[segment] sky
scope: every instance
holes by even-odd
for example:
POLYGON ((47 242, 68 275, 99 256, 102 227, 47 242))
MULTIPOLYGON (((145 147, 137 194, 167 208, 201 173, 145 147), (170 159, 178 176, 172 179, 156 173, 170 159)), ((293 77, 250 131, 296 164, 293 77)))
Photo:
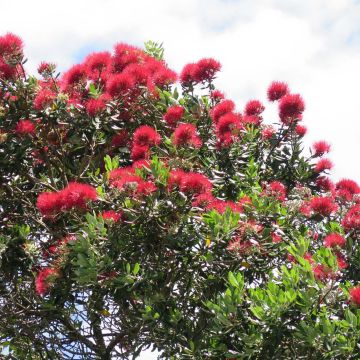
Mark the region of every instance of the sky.
MULTIPOLYGON (((267 106, 263 117, 269 122, 278 120, 277 106, 266 101, 266 89, 272 80, 287 81, 293 93, 300 93, 307 103, 303 123, 308 129, 305 143, 308 148, 315 140, 326 140, 333 146, 329 157, 335 163, 332 179, 351 178, 360 183, 360 170, 358 158, 360 151, 360 1, 350 0, 155 0, 76 0, 48 1, 38 0, 24 0, 10 1, 0 0, 1 10, 0 35, 10 31, 22 37, 26 45, 25 50, 28 59, 27 68, 34 73, 37 65, 43 60, 55 62, 60 70, 65 70, 71 65, 82 60, 90 51, 111 50, 116 42, 126 42, 140 47, 147 39, 164 43, 166 60, 171 68, 179 72, 185 64, 196 61, 204 57, 214 57, 222 63, 222 71, 219 75, 215 85, 236 102, 238 110, 242 110, 248 99, 259 99, 267 106)), ((153 359, 149 354, 142 359, 153 359)))

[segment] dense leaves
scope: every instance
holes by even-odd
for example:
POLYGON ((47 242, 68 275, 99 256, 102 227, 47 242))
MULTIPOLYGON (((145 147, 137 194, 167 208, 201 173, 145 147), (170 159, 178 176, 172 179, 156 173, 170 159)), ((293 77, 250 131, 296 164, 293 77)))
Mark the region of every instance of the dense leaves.
POLYGON ((116 44, 113 54, 106 52, 93 53, 61 75, 56 75, 55 65, 43 62, 39 66, 39 78, 25 73, 22 41, 14 35, 8 33, 0 39, 0 348, 7 359, 133 359, 148 347, 158 350, 163 359, 355 359, 360 358, 360 246, 360 188, 355 181, 344 179, 335 184, 325 174, 333 165, 322 156, 331 149, 325 141, 316 142, 308 156, 303 150, 302 139, 307 130, 300 124, 305 108, 304 100, 283 82, 273 82, 267 90, 268 99, 279 106, 279 122, 271 124, 264 119, 264 106, 258 99, 248 101, 243 112, 237 111, 235 103, 215 89, 214 81, 221 66, 216 60, 207 58, 185 66, 179 77, 180 85, 176 85, 177 75, 164 63, 162 46, 150 41, 145 50, 122 43, 116 44))

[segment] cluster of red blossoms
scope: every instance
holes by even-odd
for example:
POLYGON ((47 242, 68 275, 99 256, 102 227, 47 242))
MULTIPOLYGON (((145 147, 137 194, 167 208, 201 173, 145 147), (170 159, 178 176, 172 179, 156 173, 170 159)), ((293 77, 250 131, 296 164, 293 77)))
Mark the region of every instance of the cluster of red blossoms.
POLYGON ((43 216, 52 216, 57 214, 62 211, 67 211, 73 208, 80 208, 84 209, 89 201, 93 201, 97 199, 97 192, 95 188, 87 184, 72 182, 67 187, 60 191, 54 192, 46 192, 42 193, 38 196, 37 203, 37 207, 40 212, 43 216))
POLYGON ((11 80, 19 76, 23 76, 24 73, 22 68, 21 61, 23 57, 23 43, 21 39, 17 36, 13 34, 9 33, 0 37, 0 77, 7 80, 11 80))

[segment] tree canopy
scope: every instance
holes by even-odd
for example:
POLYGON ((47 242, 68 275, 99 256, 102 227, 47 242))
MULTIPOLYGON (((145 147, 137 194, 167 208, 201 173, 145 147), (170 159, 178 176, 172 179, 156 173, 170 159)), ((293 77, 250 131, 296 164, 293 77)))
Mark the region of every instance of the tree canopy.
POLYGON ((214 86, 221 64, 209 57, 184 66, 178 75, 165 63, 162 45, 149 41, 143 49, 122 43, 116 44, 113 52, 93 52, 61 75, 54 64, 43 62, 38 67, 38 76, 29 75, 24 68, 25 58, 22 39, 9 33, 0 38, 0 349, 5 359, 136 359, 144 349, 156 349, 164 359, 360 359, 360 187, 354 180, 343 179, 335 183, 327 176, 333 164, 324 155, 331 150, 326 141, 317 141, 309 152, 304 152, 302 142, 306 129, 301 123, 306 104, 301 95, 292 92, 285 82, 274 81, 267 89, 268 105, 278 107, 279 119, 272 124, 263 117, 264 105, 258 100, 249 100, 242 112, 214 86))

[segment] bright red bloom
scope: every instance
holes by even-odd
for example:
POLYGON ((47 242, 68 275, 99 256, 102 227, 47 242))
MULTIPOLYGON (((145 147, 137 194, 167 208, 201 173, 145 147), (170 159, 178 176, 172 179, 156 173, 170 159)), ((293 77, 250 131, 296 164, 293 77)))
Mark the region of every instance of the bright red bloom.
POLYGON ((266 194, 273 197, 279 201, 283 202, 286 198, 286 189, 285 185, 278 181, 274 181, 270 183, 269 184, 266 189, 266 194))
POLYGON ((94 80, 98 80, 101 74, 109 68, 111 67, 111 61, 112 63, 111 55, 109 52, 105 51, 106 52, 95 52, 88 55, 85 59, 84 64, 88 74, 90 78, 94 80))
POLYGON ((106 103, 109 99, 109 96, 105 94, 104 94, 99 97, 100 98, 94 99, 90 99, 86 104, 86 110, 90 117, 91 116, 95 116, 105 109, 106 107, 106 103))
POLYGON ((276 132, 275 128, 271 126, 264 126, 262 132, 262 138, 263 140, 267 140, 271 139, 276 132))
POLYGON ((185 65, 180 74, 180 81, 182 85, 187 86, 195 82, 196 82, 194 75, 194 72, 197 66, 197 65, 193 63, 188 63, 190 64, 185 65))
POLYGON ((345 238, 339 234, 337 233, 331 233, 324 238, 324 246, 332 248, 333 247, 341 247, 345 246, 346 242, 345 238))
POLYGON ((86 70, 85 66, 81 64, 77 64, 77 65, 72 66, 68 71, 63 74, 62 80, 62 84, 64 89, 67 90, 71 87, 77 85, 80 83, 86 84, 85 83, 87 77, 86 70))
POLYGON ((152 75, 151 79, 154 85, 160 88, 167 86, 176 82, 177 78, 177 74, 173 71, 163 66, 162 68, 161 68, 152 75))
POLYGON ((130 64, 137 63, 139 63, 141 59, 143 59, 145 56, 144 52, 139 48, 124 43, 120 43, 114 46, 115 53, 113 58, 113 62, 115 70, 118 72, 122 71, 124 68, 130 64))
POLYGON ((56 93, 46 88, 42 88, 37 94, 34 99, 34 108, 39 111, 42 111, 52 103, 56 97, 56 93))
POLYGON ((349 290, 350 300, 352 303, 359 307, 360 307, 360 285, 359 285, 355 287, 354 287, 349 290))
POLYGON ((314 156, 321 156, 324 154, 329 152, 331 148, 330 144, 329 144, 324 141, 317 141, 319 142, 315 142, 313 145, 314 156))
POLYGON ((196 126, 192 124, 180 124, 175 130, 173 134, 173 142, 176 147, 185 146, 189 145, 194 147, 195 148, 200 148, 202 144, 202 140, 199 137, 196 132, 196 126))
POLYGON ((242 123, 245 124, 249 124, 260 125, 260 124, 262 121, 262 117, 254 115, 244 115, 242 118, 242 123))
POLYGON ((111 142, 111 146, 116 147, 123 147, 127 146, 130 139, 129 140, 129 135, 127 131, 125 129, 121 129, 118 133, 113 136, 111 142))
POLYGON ((212 81, 215 77, 216 73, 221 70, 221 64, 217 61, 211 58, 205 58, 198 61, 193 69, 193 76, 195 81, 198 82, 208 82, 212 81))
POLYGON ((120 180, 123 177, 131 175, 129 176, 135 175, 135 169, 130 166, 126 166, 128 167, 118 168, 116 169, 111 171, 109 174, 109 181, 111 185, 114 181, 120 180))
POLYGON ((237 135, 239 130, 242 128, 242 123, 241 125, 242 118, 240 115, 232 113, 227 113, 221 117, 216 125, 216 133, 219 138, 220 138, 228 133, 232 135, 237 135))
POLYGON ((151 127, 146 125, 142 125, 136 129, 133 136, 133 140, 134 144, 141 146, 154 146, 159 145, 161 141, 161 137, 160 136, 155 129, 151 127))
POLYGON ((199 194, 203 193, 210 192, 212 188, 212 184, 208 178, 202 174, 198 173, 190 172, 188 173, 184 173, 181 180, 180 185, 180 190, 185 193, 195 194, 199 194))
POLYGON ((230 201, 215 199, 205 208, 208 210, 215 209, 219 214, 223 214, 226 210, 228 208, 229 208, 234 212, 242 213, 243 211, 243 207, 241 203, 235 203, 232 201, 230 201))
POLYGON ((60 196, 62 205, 62 209, 69 210, 75 207, 80 208, 85 208, 87 203, 87 202, 97 200, 97 192, 95 188, 87 184, 74 182, 70 182, 67 187, 60 191, 60 196))
POLYGON ((348 267, 348 262, 347 264, 346 260, 340 253, 336 252, 335 255, 337 260, 337 264, 339 269, 342 270, 348 267))
POLYGON ((320 281, 324 281, 334 276, 334 274, 331 268, 326 267, 325 265, 320 264, 313 266, 313 273, 316 279, 320 281))
POLYGON ((127 94, 131 90, 132 90, 135 84, 135 81, 133 77, 129 74, 125 73, 120 73, 122 74, 116 74, 110 77, 106 85, 107 92, 113 97, 123 96, 127 94))
POLYGON ((198 195, 192 203, 192 206, 196 207, 200 207, 204 209, 205 209, 212 203, 216 200, 211 193, 200 193, 202 194, 198 195))
POLYGON ((349 202, 351 200, 352 196, 360 193, 360 187, 355 181, 348 179, 343 179, 336 183, 336 190, 339 191, 347 192, 350 196, 347 197, 350 198, 349 202))
POLYGON ((328 159, 327 159, 323 158, 325 159, 320 159, 316 164, 314 170, 317 173, 323 172, 323 171, 332 169, 333 165, 333 163, 328 159))
POLYGON ((275 101, 281 99, 281 98, 289 93, 289 89, 287 84, 286 83, 274 81, 274 82, 271 83, 267 91, 268 100, 271 101, 275 101))
POLYGON ((320 187, 323 191, 327 191, 331 192, 335 190, 335 186, 333 182, 327 177, 323 176, 320 176, 316 181, 316 185, 320 187))
POLYGON ((354 206, 350 208, 348 212, 346 214, 342 222, 342 226, 348 231, 353 230, 360 230, 360 205, 354 205, 354 206))
POLYGON ((7 33, 6 35, 0 37, 0 55, 4 56, 15 55, 22 55, 23 46, 23 42, 21 38, 11 33, 7 33))
POLYGON ((128 74, 134 79, 136 84, 141 85, 146 85, 149 79, 150 75, 149 69, 143 64, 139 64, 136 63, 128 65, 123 72, 124 74, 128 74))
POLYGON ((309 205, 312 211, 313 211, 318 214, 325 216, 329 216, 339 208, 332 197, 315 197, 310 200, 309 205))
POLYGON ((45 77, 50 75, 55 69, 56 65, 52 63, 45 62, 41 62, 38 67, 37 70, 39 74, 45 77))
POLYGON ((135 144, 134 144, 131 150, 131 158, 133 161, 137 161, 147 159, 151 158, 150 157, 150 149, 149 147, 145 145, 143 146, 135 144))
POLYGON ((249 116, 255 115, 253 116, 259 116, 265 109, 264 105, 259 101, 257 100, 251 100, 246 104, 245 109, 245 114, 249 116))
POLYGON ((283 123, 287 125, 292 122, 292 121, 300 118, 302 113, 305 109, 304 101, 303 101, 302 97, 298 94, 289 94, 282 97, 279 103, 279 112, 280 118, 283 123))
POLYGON ((35 282, 36 293, 42 296, 46 294, 49 290, 51 286, 51 279, 59 276, 59 274, 58 270, 51 268, 44 268, 38 273, 35 282))
POLYGON ((184 109, 182 106, 174 105, 170 107, 169 107, 163 117, 169 126, 175 126, 178 121, 183 117, 184 113, 184 109))
POLYGON ((116 212, 113 210, 107 210, 109 211, 104 211, 101 215, 101 217, 105 220, 109 220, 115 222, 117 222, 121 220, 123 216, 123 213, 121 212, 116 212))
POLYGON ((210 115, 214 123, 217 123, 222 116, 228 113, 230 113, 235 109, 235 105, 233 101, 229 100, 225 100, 215 106, 210 112, 210 115))
POLYGON ((137 197, 140 197, 148 195, 157 190, 155 184, 150 181, 144 181, 140 176, 128 174, 123 173, 125 174, 110 184, 120 190, 126 192, 130 195, 137 197))
POLYGON ((216 101, 223 100, 225 97, 223 93, 219 90, 215 90, 210 93, 211 100, 212 99, 216 101))
POLYGON ((0 55, 0 78, 4 78, 6 80, 14 79, 15 78, 17 74, 16 68, 17 67, 8 65, 4 59, 0 55))
POLYGON ((175 170, 171 170, 169 175, 168 182, 167 186, 169 190, 172 190, 176 188, 179 188, 182 181, 186 174, 183 170, 179 169, 175 170))
POLYGON ((296 124, 295 130, 296 134, 300 137, 302 137, 306 134, 307 130, 308 129, 304 126, 298 124, 297 126, 296 124))
POLYGON ((31 136, 35 135, 35 125, 32 121, 28 120, 19 120, 19 121, 16 126, 15 131, 18 135, 31 135, 31 136))
POLYGON ((57 192, 46 192, 39 194, 36 205, 38 209, 43 216, 50 216, 55 214, 59 212, 62 206, 61 197, 59 193, 57 192))

